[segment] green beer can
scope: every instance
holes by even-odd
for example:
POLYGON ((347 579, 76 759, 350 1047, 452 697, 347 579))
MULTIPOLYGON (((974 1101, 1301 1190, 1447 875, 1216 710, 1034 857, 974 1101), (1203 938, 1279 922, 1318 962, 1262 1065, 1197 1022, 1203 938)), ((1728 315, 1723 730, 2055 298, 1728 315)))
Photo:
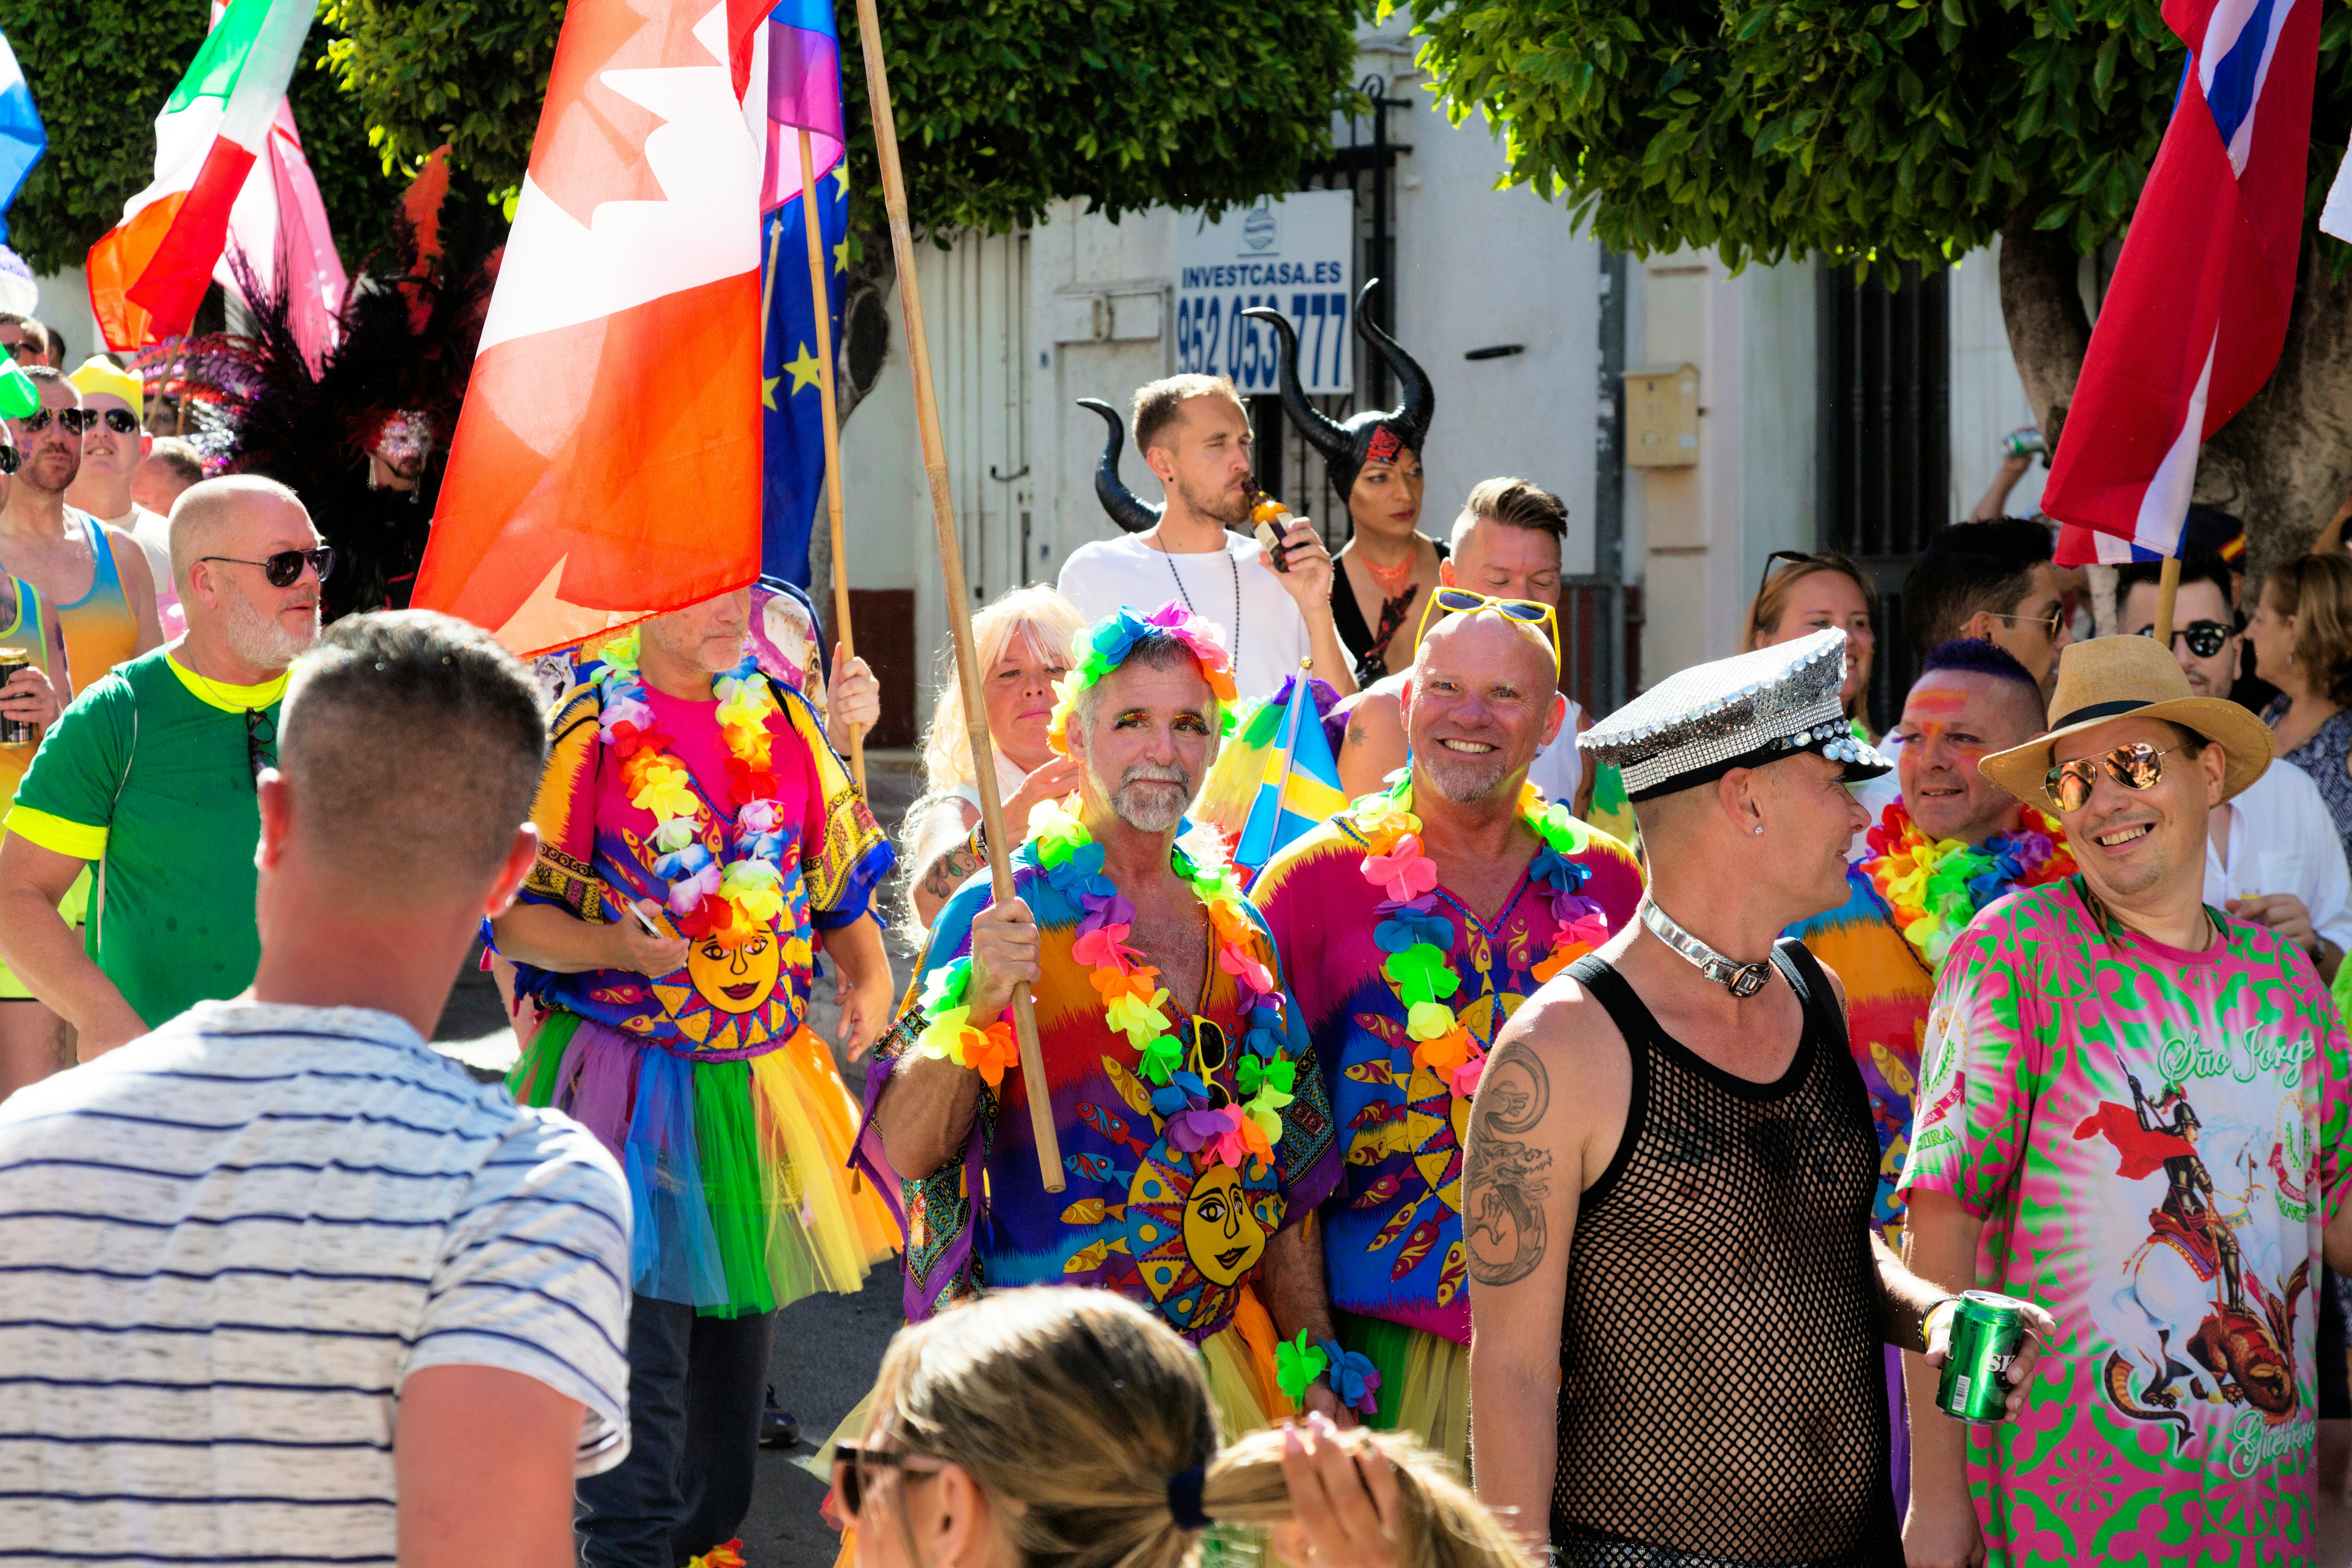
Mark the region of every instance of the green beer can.
POLYGON ((1950 1327, 1949 1353, 1940 1371, 1937 1404, 1946 1415, 1971 1424, 1994 1425, 2005 1417, 2009 1386, 2004 1378, 2022 1343, 2023 1321, 2017 1303, 1987 1291, 1965 1291, 1955 1307, 1950 1327))

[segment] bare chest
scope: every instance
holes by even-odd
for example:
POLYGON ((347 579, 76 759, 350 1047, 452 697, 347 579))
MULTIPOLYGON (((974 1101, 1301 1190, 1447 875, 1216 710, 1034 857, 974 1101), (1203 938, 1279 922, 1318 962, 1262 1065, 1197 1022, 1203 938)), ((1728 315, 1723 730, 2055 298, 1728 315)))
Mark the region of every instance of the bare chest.
POLYGON ((97 577, 97 561, 90 544, 78 534, 54 538, 10 533, 0 535, 0 568, 28 581, 52 604, 68 605, 79 602, 91 591, 97 577))
POLYGON ((1127 944, 1143 953, 1147 962, 1160 972, 1160 984, 1168 990, 1172 1001, 1188 1012, 1197 1012, 1205 995, 1210 952, 1208 914, 1196 900, 1185 894, 1181 904, 1173 900, 1148 909, 1139 904, 1127 944))

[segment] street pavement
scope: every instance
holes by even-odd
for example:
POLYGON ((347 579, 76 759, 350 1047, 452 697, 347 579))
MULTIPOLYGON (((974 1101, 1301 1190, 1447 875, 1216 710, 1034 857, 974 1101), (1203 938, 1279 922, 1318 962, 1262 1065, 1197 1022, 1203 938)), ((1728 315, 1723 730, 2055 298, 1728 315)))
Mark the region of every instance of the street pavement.
MULTIPOLYGON (((769 1379, 779 1404, 800 1418, 803 1439, 795 1449, 760 1451, 754 1500, 741 1531, 747 1568, 830 1568, 839 1554, 839 1539, 817 1512, 827 1486, 801 1467, 868 1392, 889 1339, 904 1322, 899 1268, 893 1258, 877 1267, 856 1295, 820 1295, 795 1304, 778 1314, 769 1379)), ((489 974, 478 967, 478 953, 463 968, 434 1036, 436 1047, 486 1079, 501 1076, 518 1057, 513 1033, 489 974)), ((893 835, 919 788, 919 763, 911 752, 874 754, 868 758, 869 798, 880 824, 893 835)), ((809 1023, 823 1038, 836 1039, 837 1011, 829 973, 817 981, 809 1023)), ((911 978, 914 952, 896 930, 887 941, 897 984, 901 992, 911 978)), ((861 1092, 863 1064, 851 1065, 836 1047, 836 1060, 853 1094, 861 1092)))

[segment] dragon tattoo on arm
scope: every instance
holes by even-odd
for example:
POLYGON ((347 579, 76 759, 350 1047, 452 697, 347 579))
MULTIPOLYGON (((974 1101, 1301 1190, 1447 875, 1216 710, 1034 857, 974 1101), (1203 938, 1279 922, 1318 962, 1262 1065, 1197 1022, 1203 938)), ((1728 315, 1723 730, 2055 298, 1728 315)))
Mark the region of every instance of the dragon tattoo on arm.
POLYGON ((1549 1099, 1548 1072, 1530 1050, 1506 1048, 1490 1062, 1474 1106, 1468 1139, 1467 1173, 1463 1210, 1469 1274, 1477 1284, 1507 1286, 1528 1277, 1541 1262, 1548 1246, 1544 1209, 1552 1173, 1551 1152, 1521 1141, 1545 1117, 1549 1099))

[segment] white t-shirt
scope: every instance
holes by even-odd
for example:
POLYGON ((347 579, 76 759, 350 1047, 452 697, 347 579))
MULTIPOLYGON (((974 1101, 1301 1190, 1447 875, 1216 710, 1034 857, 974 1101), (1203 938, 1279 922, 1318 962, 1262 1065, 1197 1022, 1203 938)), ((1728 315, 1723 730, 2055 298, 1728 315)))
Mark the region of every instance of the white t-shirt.
POLYGON ((92 1562, 389 1563, 395 1558, 394 1436, 401 1384, 421 1368, 462 1363, 519 1372, 586 1405, 574 1470, 592 1475, 618 1464, 628 1449, 629 1198, 615 1161, 583 1127, 553 1111, 525 1109, 431 1051, 405 1022, 376 1011, 209 1002, 95 1062, 21 1090, 0 1107, 0 1254, 9 1271, 0 1325, 0 1561, 21 1562, 67 1551, 92 1562))
MULTIPOLYGON (((1069 554, 1062 568, 1057 587, 1090 625, 1126 606, 1144 615, 1171 601, 1187 600, 1193 613, 1223 629, 1241 698, 1269 697, 1311 652, 1305 617, 1274 573, 1264 564, 1257 542, 1228 533, 1223 552, 1171 555, 1153 549, 1136 535, 1088 542, 1069 554)), ((1328 680, 1339 672, 1317 671, 1328 680)))
POLYGON ((1561 727, 1551 744, 1539 750, 1529 769, 1528 780, 1548 801, 1572 805, 1582 778, 1582 763, 1575 738, 1582 723, 1583 712, 1577 701, 1570 698, 1561 727))
POLYGON ((2219 909, 2230 899, 2247 894, 2296 896, 2304 904, 2318 936, 2352 952, 2352 876, 2326 804, 2310 777, 2292 764, 2275 760, 2252 785, 2218 809, 2229 816, 2227 860, 2216 854, 2208 837, 2203 891, 2205 902, 2219 909))
POLYGON ((168 518, 135 504, 130 512, 120 518, 100 520, 109 525, 129 534, 147 556, 154 584, 159 612, 166 641, 185 632, 185 623, 170 562, 168 518))

